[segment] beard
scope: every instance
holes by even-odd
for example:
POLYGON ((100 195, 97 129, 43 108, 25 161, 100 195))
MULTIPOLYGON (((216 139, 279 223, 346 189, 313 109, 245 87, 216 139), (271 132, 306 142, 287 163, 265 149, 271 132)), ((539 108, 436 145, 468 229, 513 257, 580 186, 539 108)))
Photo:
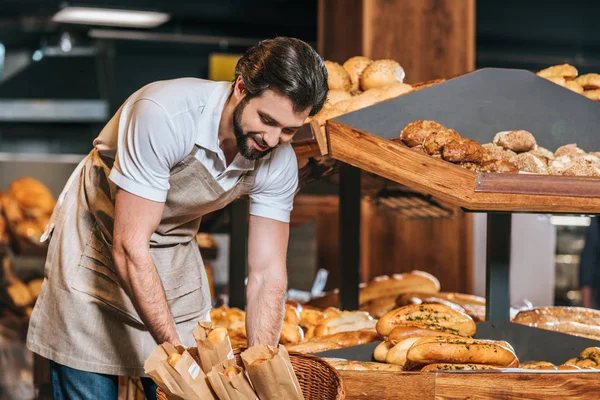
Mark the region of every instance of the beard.
POLYGON ((260 134, 252 132, 245 133, 241 127, 243 111, 250 99, 246 95, 236 107, 233 114, 233 128, 237 146, 240 154, 245 158, 249 160, 259 160, 271 152, 274 149, 268 145, 262 138, 260 134), (265 151, 261 151, 255 148, 251 142, 252 140, 256 141, 259 146, 269 148, 265 151))

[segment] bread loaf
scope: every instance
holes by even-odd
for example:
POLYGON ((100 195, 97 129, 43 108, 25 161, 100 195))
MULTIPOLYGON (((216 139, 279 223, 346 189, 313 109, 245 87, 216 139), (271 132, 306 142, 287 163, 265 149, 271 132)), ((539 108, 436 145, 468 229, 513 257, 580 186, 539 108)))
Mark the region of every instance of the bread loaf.
POLYGON ((352 83, 347 71, 338 63, 330 61, 324 61, 328 74, 328 86, 330 90, 339 90, 349 92, 352 87, 352 83))
POLYGON ((284 321, 289 323, 293 325, 299 325, 300 323, 301 318, 300 313, 297 308, 289 304, 286 304, 285 307, 284 321))
POLYGON ((389 372, 402 371, 402 368, 399 366, 390 364, 375 362, 370 362, 352 361, 343 359, 339 359, 323 358, 332 366, 338 370, 365 371, 387 371, 389 372))
POLYGON ((364 91, 374 88, 386 86, 395 83, 395 82, 402 83, 406 74, 403 69, 397 61, 387 59, 375 61, 367 66, 362 73, 360 77, 360 88, 364 91))
POLYGON ((332 350, 339 349, 343 347, 338 344, 334 342, 316 341, 311 341, 292 345, 285 345, 286 349, 291 352, 307 353, 308 354, 317 353, 332 350))
POLYGON ((396 295, 392 295, 374 299, 365 303, 365 304, 361 306, 361 310, 368 312, 372 317, 376 318, 380 318, 388 312, 396 307, 396 295))
POLYGON ((385 361, 386 363, 398 365, 404 367, 407 362, 407 356, 409 349, 421 338, 417 337, 409 337, 399 341, 387 352, 385 361))
POLYGON ((328 317, 320 324, 315 329, 315 336, 323 336, 341 332, 358 331, 364 329, 371 329, 375 327, 376 322, 367 312, 361 311, 345 311, 338 315, 328 317))
POLYGON ((284 321, 280 335, 280 344, 294 344, 302 342, 304 339, 304 333, 302 329, 301 329, 299 325, 295 325, 284 321))
POLYGON ((369 283, 364 288, 360 289, 360 303, 363 304, 374 299, 388 296, 397 295, 408 291, 417 292, 429 292, 434 293, 440 291, 440 283, 434 276, 426 272, 416 270, 408 273, 396 274, 391 277, 381 277, 369 283))
POLYGON ((325 318, 323 312, 314 308, 305 306, 300 313, 300 320, 299 325, 304 328, 308 328, 316 326, 320 324, 325 318))
POLYGON ((360 77, 367 66, 368 66, 373 62, 369 58, 362 56, 356 56, 349 59, 344 62, 343 67, 347 72, 350 77, 351 81, 351 92, 357 92, 360 88, 360 77))
POLYGON ((387 355, 389 351, 395 344, 396 343, 390 343, 392 342, 386 340, 384 341, 383 341, 375 348, 373 356, 375 360, 381 362, 385 362, 386 360, 387 355))
POLYGON ((445 127, 445 126, 435 121, 425 120, 418 120, 410 123, 401 131, 400 136, 401 141, 409 147, 414 147, 418 145, 422 145, 429 135, 435 132, 443 132, 449 129, 445 127))
POLYGON ((593 339, 600 340, 600 311, 586 308, 576 307, 544 307, 520 311, 513 320, 514 323, 560 332, 593 339))
POLYGON ((407 355, 407 361, 415 365, 423 365, 439 363, 460 364, 465 364, 469 363, 511 368, 519 366, 519 362, 511 347, 507 346, 505 342, 486 340, 463 338, 458 339, 441 337, 424 337, 417 340, 409 349, 407 355))
POLYGON ((435 294, 427 293, 407 293, 399 295, 396 300, 397 306, 402 306, 410 304, 435 303, 441 303, 436 299, 442 299, 451 302, 460 306, 465 313, 473 318, 476 322, 485 321, 485 299, 481 297, 467 294, 446 292, 440 292, 435 294))
POLYGON ((396 327, 402 325, 409 325, 423 328, 441 330, 453 334, 464 336, 472 336, 476 330, 476 326, 472 318, 465 314, 440 304, 424 304, 422 305, 408 305, 391 311, 379 319, 376 326, 377 331, 382 335, 387 335, 396 327))
POLYGON ((353 332, 344 332, 315 338, 309 341, 303 343, 286 345, 286 348, 290 351, 294 351, 306 353, 310 353, 360 345, 373 342, 381 339, 381 336, 372 331, 357 331, 353 332))
POLYGON ((29 217, 36 218, 44 214, 51 214, 56 202, 50 190, 42 183, 35 179, 27 177, 23 177, 12 182, 8 189, 8 193, 17 201, 22 209, 29 217))
POLYGON ((479 370, 492 370, 497 368, 488 365, 476 364, 456 364, 440 363, 435 364, 430 364, 422 368, 421 372, 451 371, 456 371, 479 370))
POLYGON ((531 361, 529 362, 520 364, 519 368, 525 369, 538 370, 556 370, 557 368, 555 365, 549 362, 543 361, 531 361))
POLYGON ((394 328, 388 335, 387 339, 390 343, 395 344, 407 338, 414 337, 431 337, 446 336, 455 337, 461 337, 443 330, 436 330, 433 327, 430 329, 413 326, 406 325, 402 325, 394 328))

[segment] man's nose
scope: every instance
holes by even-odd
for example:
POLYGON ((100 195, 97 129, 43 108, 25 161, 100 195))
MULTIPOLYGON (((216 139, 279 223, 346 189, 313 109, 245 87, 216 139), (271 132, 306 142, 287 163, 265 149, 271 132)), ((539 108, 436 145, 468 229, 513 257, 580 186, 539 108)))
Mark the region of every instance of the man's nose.
POLYGON ((279 143, 282 130, 279 128, 274 127, 270 129, 263 136, 263 140, 266 142, 269 147, 274 147, 278 145, 279 143))

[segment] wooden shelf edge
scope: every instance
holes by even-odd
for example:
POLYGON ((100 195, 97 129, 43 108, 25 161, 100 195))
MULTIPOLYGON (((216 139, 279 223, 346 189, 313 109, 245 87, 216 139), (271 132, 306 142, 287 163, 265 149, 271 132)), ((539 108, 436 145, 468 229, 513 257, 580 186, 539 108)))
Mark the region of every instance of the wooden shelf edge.
MULTIPOLYGON (((400 144, 352 127, 335 120, 328 120, 325 125, 330 157, 414 189, 422 191, 439 199, 471 211, 535 212, 578 213, 600 214, 600 197, 590 194, 583 196, 579 192, 573 195, 557 194, 511 193, 495 191, 476 191, 479 176, 473 172, 452 164, 414 151, 400 144)), ((515 181, 521 177, 524 183, 531 180, 533 176, 515 175, 509 179, 515 181)), ((554 188, 551 193, 565 193, 565 188, 558 190, 554 188)), ((581 183, 581 178, 571 178, 570 182, 581 183)), ((557 177, 556 182, 568 182, 562 177, 557 177)), ((543 177, 546 183, 542 186, 548 187, 547 180, 552 177, 543 177)), ((600 184, 598 179, 589 180, 600 184)), ((524 192, 531 189, 523 188, 524 192)), ((573 183, 570 188, 576 187, 573 183)))

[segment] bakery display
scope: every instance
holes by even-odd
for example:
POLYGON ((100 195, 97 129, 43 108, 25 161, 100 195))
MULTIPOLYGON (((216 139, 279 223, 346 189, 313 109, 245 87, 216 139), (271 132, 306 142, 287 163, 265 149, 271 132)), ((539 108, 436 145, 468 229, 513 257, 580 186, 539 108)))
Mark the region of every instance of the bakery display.
POLYGON ((565 333, 597 340, 600 340, 600 311, 586 308, 576 307, 560 307, 543 307, 520 311, 513 320, 514 323, 565 333))

